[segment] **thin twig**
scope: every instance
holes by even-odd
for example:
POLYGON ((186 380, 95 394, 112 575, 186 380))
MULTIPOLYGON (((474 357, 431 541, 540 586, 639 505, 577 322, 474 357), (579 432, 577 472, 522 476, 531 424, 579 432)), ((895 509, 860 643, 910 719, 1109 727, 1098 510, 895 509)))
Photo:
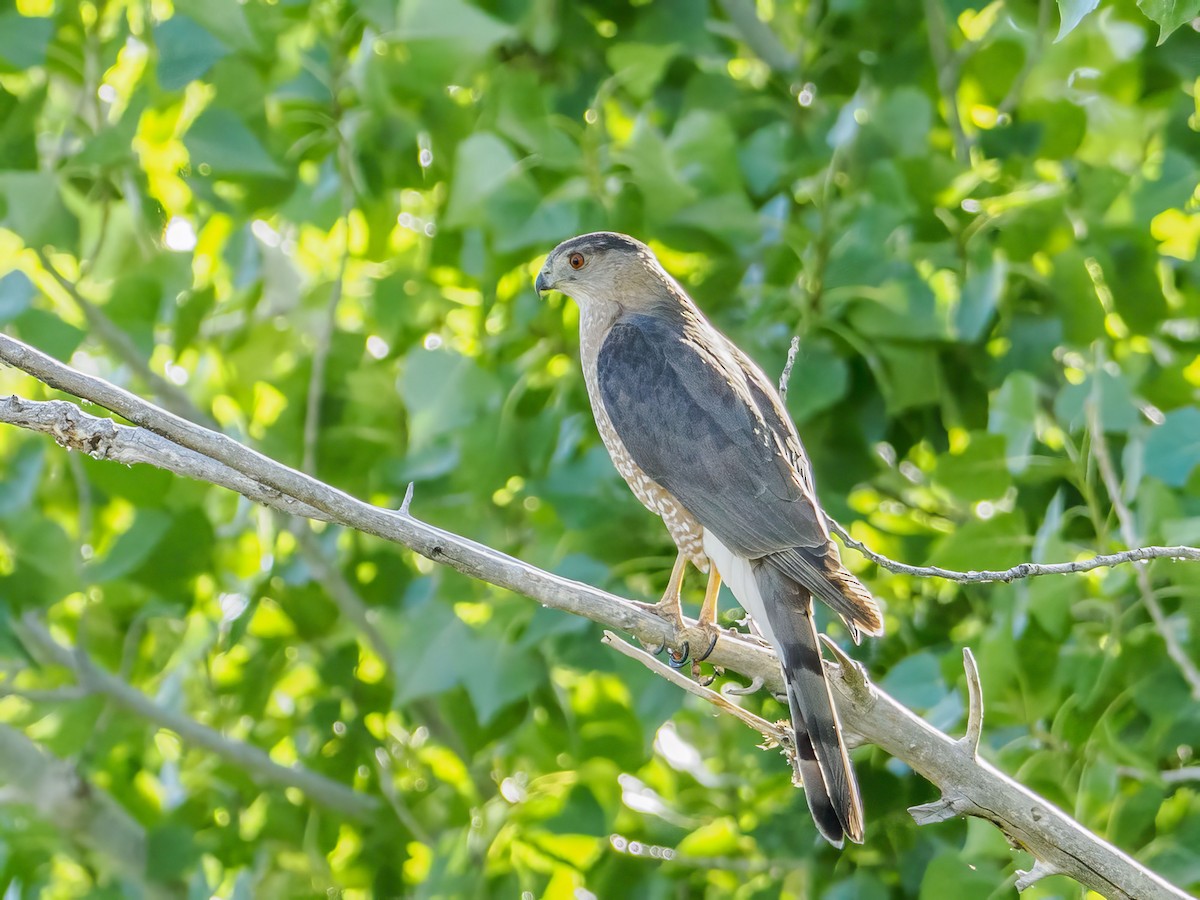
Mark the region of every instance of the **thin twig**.
POLYGON ((397 819, 417 840, 429 846, 433 846, 436 840, 419 822, 408 807, 404 799, 394 785, 390 758, 382 748, 376 751, 375 762, 378 781, 380 788, 397 819))
POLYGON ((317 463, 317 448, 320 430, 321 408, 327 365, 336 326, 337 311, 344 292, 344 283, 350 255, 350 212, 353 205, 353 193, 349 186, 345 172, 346 166, 344 161, 345 145, 338 130, 338 145, 339 151, 338 178, 342 201, 342 218, 344 238, 337 271, 314 350, 307 393, 303 437, 302 471, 315 475, 317 463))
POLYGON ((734 716, 751 728, 762 734, 771 745, 779 745, 785 748, 785 756, 795 752, 790 749, 793 745, 790 735, 790 729, 777 722, 771 722, 735 704, 726 697, 724 692, 716 692, 683 674, 680 670, 671 668, 656 657, 622 639, 612 632, 607 630, 603 633, 602 642, 626 656, 640 663, 653 672, 678 687, 708 702, 721 711, 734 716))
POLYGON ((765 63, 773 70, 786 74, 796 69, 799 63, 798 56, 791 53, 785 48, 771 28, 758 17, 755 3, 751 0, 719 0, 719 4, 727 17, 737 30, 748 47, 765 63))
POLYGON ((799 348, 799 337, 794 335, 791 339, 785 365, 782 371, 779 382, 779 393, 781 401, 786 401, 790 379, 799 348))
POLYGON ((370 608, 360 595, 331 560, 313 532, 309 523, 294 519, 290 530, 296 539, 298 548, 315 579, 338 608, 342 615, 355 626, 390 675, 392 669, 392 655, 389 646, 372 620, 370 608))
POLYGON ((963 658, 968 694, 968 717, 966 731, 959 743, 974 759, 978 756, 978 750, 982 732, 984 709, 983 695, 978 667, 973 654, 969 647, 963 647, 963 658))
POLYGON ((1047 29, 1049 25, 1052 0, 1038 0, 1038 9, 1033 47, 1027 54, 1021 69, 1014 79, 1006 95, 997 108, 998 115, 1010 115, 1019 101, 1021 92, 1028 77, 1040 59, 1045 45, 1047 29))
POLYGON ((958 66, 949 47, 948 29, 943 7, 939 0, 923 0, 928 40, 936 71, 938 88, 946 107, 946 119, 953 136, 956 157, 961 165, 970 164, 970 142, 964 130, 957 99, 958 81, 958 66))
POLYGON ((1011 582, 1023 578, 1080 573, 1103 567, 1109 567, 1151 559, 1170 559, 1200 561, 1200 548, 1188 546, 1147 546, 1075 561, 1056 563, 1022 563, 1005 570, 979 570, 959 571, 933 566, 915 566, 895 561, 872 550, 864 544, 852 538, 844 527, 833 519, 826 518, 831 530, 848 546, 856 550, 871 561, 892 572, 919 577, 934 577, 961 583, 1011 582))
POLYGON ((147 884, 145 829, 101 787, 86 780, 70 762, 54 756, 29 739, 21 730, 0 723, 0 804, 19 803, 29 808, 39 818, 99 854, 110 867, 148 890, 149 897, 182 897, 182 892, 167 891, 147 884))
POLYGON ((1131 766, 1118 766, 1115 770, 1118 775, 1141 781, 1146 781, 1156 777, 1166 784, 1178 784, 1195 781, 1200 782, 1200 766, 1191 766, 1148 773, 1131 766))
MULTIPOLYGON (((1116 516, 1122 540, 1129 548, 1137 545, 1137 533, 1132 513, 1122 497, 1121 484, 1110 455, 1100 419, 1099 404, 1094 397, 1088 400, 1088 420, 1093 452, 1101 478, 1116 516)), ((1167 653, 1188 685, 1194 700, 1200 701, 1200 672, 1180 643, 1155 594, 1146 565, 1138 564, 1133 569, 1139 593, 1157 631, 1164 642, 1167 653)))
POLYGON ((1032 867, 1026 871, 1018 871, 1014 887, 1019 891, 1023 891, 1041 879, 1063 873, 1062 869, 1043 860, 1037 858, 1032 867))

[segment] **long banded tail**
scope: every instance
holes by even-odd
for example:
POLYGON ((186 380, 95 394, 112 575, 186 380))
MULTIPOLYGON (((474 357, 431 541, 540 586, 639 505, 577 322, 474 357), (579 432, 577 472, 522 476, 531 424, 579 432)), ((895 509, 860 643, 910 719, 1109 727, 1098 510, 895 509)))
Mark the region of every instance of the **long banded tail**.
POLYGON ((863 812, 857 783, 841 734, 839 720, 825 675, 812 610, 811 593, 775 566, 764 560, 751 564, 767 621, 764 631, 774 645, 783 665, 797 749, 797 766, 811 813, 822 835, 832 844, 841 848, 844 836, 860 844, 863 839, 863 812))

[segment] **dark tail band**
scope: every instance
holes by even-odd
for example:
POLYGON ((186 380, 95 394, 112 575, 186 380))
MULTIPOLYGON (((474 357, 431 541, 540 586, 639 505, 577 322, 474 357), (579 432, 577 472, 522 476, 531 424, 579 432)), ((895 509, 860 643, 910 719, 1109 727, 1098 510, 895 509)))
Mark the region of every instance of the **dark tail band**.
POLYGON ((755 577, 784 671, 793 726, 796 732, 797 770, 803 784, 808 805, 819 830, 830 843, 840 847, 844 837, 861 844, 863 838, 863 814, 857 783, 841 734, 839 721, 824 671, 812 610, 811 594, 775 566, 760 561, 753 564, 755 577))

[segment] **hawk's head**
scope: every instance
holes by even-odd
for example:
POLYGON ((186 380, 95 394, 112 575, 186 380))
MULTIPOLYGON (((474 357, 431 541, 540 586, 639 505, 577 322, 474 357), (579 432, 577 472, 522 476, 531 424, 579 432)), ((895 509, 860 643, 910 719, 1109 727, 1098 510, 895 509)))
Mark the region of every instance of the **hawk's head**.
POLYGON ((628 308, 637 308, 651 302, 661 302, 667 277, 651 250, 644 244, 629 236, 613 232, 596 232, 575 237, 561 243, 550 253, 536 279, 535 288, 539 293, 556 289, 570 296, 582 305, 615 303, 628 308))

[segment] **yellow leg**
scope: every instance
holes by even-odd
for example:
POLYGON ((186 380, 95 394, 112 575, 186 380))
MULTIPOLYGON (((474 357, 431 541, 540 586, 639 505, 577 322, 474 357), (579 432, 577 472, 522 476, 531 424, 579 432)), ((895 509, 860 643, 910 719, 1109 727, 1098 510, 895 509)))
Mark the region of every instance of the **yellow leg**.
POLYGON ((715 566, 710 561, 709 577, 704 600, 700 612, 699 621, 701 625, 716 625, 717 601, 722 580, 715 566))
POLYGON ((666 588, 662 597, 656 606, 656 610, 659 615, 672 621, 678 626, 682 626, 681 592, 687 565, 687 558, 680 552, 676 559, 666 588))
MULTIPOLYGON (((676 558, 667 586, 660 600, 655 604, 646 606, 648 609, 671 624, 676 635, 683 631, 683 622, 681 599, 681 593, 688 559, 680 552, 676 558)), ((646 647, 657 655, 666 649, 667 645, 665 641, 656 648, 646 647)), ((688 650, 684 649, 680 654, 676 654, 681 659, 686 658, 688 650)))
POLYGON ((693 658, 692 675, 704 686, 711 684, 717 675, 721 673, 719 667, 714 669, 714 674, 706 678, 701 677, 700 662, 708 658, 715 648, 720 632, 716 624, 717 601, 721 583, 721 578, 715 566, 710 559, 709 577, 704 600, 700 612, 698 624, 707 635, 711 635, 706 649, 693 658))

